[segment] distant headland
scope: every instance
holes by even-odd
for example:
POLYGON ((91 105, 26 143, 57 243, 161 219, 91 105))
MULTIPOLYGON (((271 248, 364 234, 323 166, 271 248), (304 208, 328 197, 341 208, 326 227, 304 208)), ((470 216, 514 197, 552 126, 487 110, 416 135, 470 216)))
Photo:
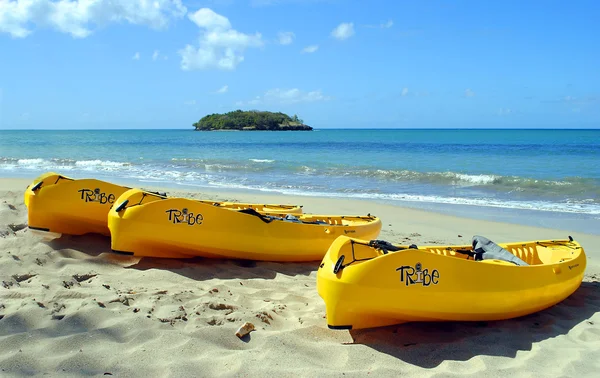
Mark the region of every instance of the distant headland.
POLYGON ((193 124, 196 131, 220 131, 230 130, 253 131, 259 130, 278 131, 310 131, 314 128, 304 124, 302 120, 296 115, 292 117, 280 112, 256 111, 245 111, 237 110, 222 114, 211 114, 202 118, 197 122, 193 124))

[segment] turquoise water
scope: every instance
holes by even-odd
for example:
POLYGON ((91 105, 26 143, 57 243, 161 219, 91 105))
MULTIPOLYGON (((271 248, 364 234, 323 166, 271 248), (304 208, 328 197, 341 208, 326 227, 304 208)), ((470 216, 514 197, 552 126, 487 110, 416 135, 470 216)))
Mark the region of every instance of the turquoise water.
POLYGON ((537 212, 540 217, 556 216, 571 220, 597 220, 600 216, 600 130, 317 130, 310 132, 196 132, 188 130, 130 130, 0 131, 0 175, 4 177, 32 177, 51 170, 75 177, 94 177, 170 186, 206 187, 269 191, 307 195, 351 197, 398 203, 419 207, 443 209, 450 212, 466 206, 482 214, 498 209, 528 210, 537 212))

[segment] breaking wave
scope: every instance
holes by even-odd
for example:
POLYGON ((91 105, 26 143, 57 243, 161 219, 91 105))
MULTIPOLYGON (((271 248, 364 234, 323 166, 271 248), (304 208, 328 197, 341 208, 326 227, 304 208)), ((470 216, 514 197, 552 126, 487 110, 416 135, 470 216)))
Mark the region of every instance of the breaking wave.
POLYGON ((33 158, 0 158, 0 176, 31 175, 52 171, 76 177, 93 177, 95 173, 111 178, 128 179, 177 184, 274 191, 302 195, 339 196, 400 201, 443 203, 596 214, 600 214, 600 178, 569 177, 540 179, 515 176, 505 176, 487 173, 478 174, 461 172, 421 172, 410 170, 344 166, 325 163, 320 165, 269 159, 252 158, 243 160, 223 159, 174 158, 167 160, 135 159, 131 162, 95 159, 33 158))

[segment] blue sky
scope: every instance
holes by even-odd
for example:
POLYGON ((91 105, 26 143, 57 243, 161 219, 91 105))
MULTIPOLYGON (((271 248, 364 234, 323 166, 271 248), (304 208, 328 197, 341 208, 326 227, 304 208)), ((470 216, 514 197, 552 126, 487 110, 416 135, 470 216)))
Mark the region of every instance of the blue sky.
POLYGON ((600 3, 593 1, 493 1, 225 0, 199 1, 156 0, 70 1, 32 0, 26 1, 0 0, 0 129, 49 128, 188 128, 203 115, 239 109, 261 109, 297 114, 308 124, 317 128, 368 127, 418 128, 423 127, 528 127, 600 128, 600 3))

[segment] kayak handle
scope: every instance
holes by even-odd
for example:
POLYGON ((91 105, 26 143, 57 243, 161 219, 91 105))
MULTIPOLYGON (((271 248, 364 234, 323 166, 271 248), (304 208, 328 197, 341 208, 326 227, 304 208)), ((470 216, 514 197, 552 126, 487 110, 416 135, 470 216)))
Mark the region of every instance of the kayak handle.
POLYGON ((117 213, 121 211, 125 208, 129 201, 130 200, 126 199, 115 208, 115 212, 117 212, 117 213))
POLYGON ((345 257, 345 255, 343 255, 339 257, 334 267, 333 272, 335 274, 336 274, 343 268, 343 264, 345 257))
POLYGON ((31 188, 31 191, 34 192, 36 191, 42 186, 43 182, 44 181, 41 181, 39 182, 31 188))

